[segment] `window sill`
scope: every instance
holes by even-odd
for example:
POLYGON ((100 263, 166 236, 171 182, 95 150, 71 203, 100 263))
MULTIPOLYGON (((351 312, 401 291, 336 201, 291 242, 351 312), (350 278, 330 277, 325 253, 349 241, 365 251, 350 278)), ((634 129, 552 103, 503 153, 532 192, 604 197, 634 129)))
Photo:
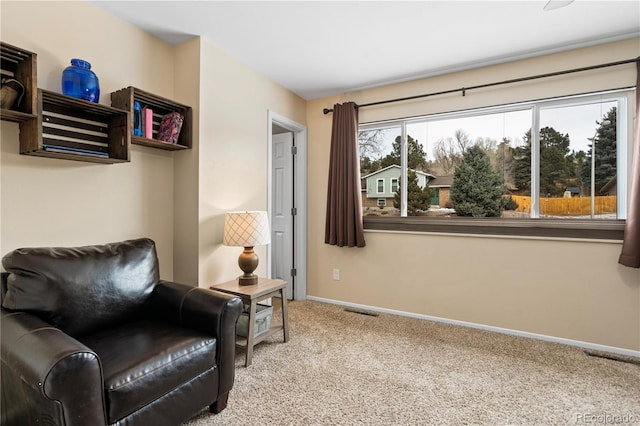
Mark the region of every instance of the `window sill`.
POLYGON ((395 217, 363 216, 364 230, 377 230, 410 232, 471 234, 505 236, 590 239, 615 240, 623 241, 625 220, 621 220, 537 219, 469 218, 457 217, 453 218, 433 217, 395 217))

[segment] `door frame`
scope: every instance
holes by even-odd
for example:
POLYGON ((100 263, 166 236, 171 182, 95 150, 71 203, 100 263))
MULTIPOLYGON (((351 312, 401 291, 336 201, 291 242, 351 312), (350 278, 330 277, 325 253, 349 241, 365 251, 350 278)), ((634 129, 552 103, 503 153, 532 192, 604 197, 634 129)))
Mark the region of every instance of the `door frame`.
MULTIPOLYGON (((273 123, 294 133, 294 143, 298 150, 294 158, 294 177, 295 187, 294 198, 297 211, 293 221, 295 238, 293 250, 296 272, 296 278, 293 294, 288 296, 296 300, 305 300, 307 295, 307 172, 307 127, 273 111, 267 109, 268 119, 268 127, 267 131, 268 139, 267 168, 268 172, 267 181, 267 210, 270 219, 272 215, 273 182, 272 169, 273 142, 272 137, 273 123)), ((271 245, 267 245, 267 273, 271 278, 271 245)))

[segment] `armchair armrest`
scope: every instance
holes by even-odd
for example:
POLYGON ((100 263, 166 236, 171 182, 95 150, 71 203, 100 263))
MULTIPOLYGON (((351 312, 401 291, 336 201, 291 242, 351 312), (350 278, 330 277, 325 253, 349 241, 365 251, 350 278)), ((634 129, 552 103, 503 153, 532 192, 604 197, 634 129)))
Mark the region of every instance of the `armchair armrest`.
POLYGON ((219 394, 229 392, 233 386, 235 370, 235 357, 236 323, 242 310, 242 303, 240 298, 219 292, 183 284, 160 280, 151 297, 151 308, 153 315, 176 324, 201 331, 217 338, 217 357, 219 370, 219 394))
POLYGON ((104 402, 102 370, 98 356, 83 344, 35 316, 24 312, 11 312, 3 309, 1 321, 1 344, 3 424, 18 424, 25 425, 45 423, 68 425, 107 425, 104 402))

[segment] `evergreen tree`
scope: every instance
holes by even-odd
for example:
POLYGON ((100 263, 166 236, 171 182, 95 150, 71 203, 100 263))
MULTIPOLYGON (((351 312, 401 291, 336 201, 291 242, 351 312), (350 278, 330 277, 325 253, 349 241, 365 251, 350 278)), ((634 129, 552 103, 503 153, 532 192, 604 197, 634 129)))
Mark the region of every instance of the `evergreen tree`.
MULTIPOLYGON (((427 166, 426 155, 423 146, 409 135, 407 137, 407 152, 408 168, 415 170, 425 171, 427 166)), ((392 152, 386 156, 381 161, 381 168, 387 167, 390 165, 401 165, 401 137, 397 136, 392 144, 392 152)))
MULTIPOLYGON (((598 193, 599 189, 617 175, 617 142, 616 131, 617 111, 615 106, 611 110, 606 113, 602 122, 598 123, 595 140, 595 176, 596 196, 598 193)), ((589 186, 591 181, 591 162, 593 149, 590 148, 582 165, 580 174, 584 185, 589 186)), ((591 146, 593 146, 593 138, 591 146)))
POLYGON ((540 130, 540 192, 541 196, 547 195, 556 196, 561 196, 564 192, 570 179, 575 178, 575 171, 572 159, 569 157, 570 151, 570 140, 568 134, 561 134, 552 128, 546 127, 540 130))
POLYGON ((361 177, 363 177, 374 171, 372 168, 372 163, 371 159, 367 156, 360 156, 360 171, 361 177))
POLYGON ((514 183, 517 189, 524 195, 531 195, 531 145, 530 132, 529 130, 525 136, 525 145, 517 147, 513 149, 514 166, 513 169, 514 183))
MULTIPOLYGON (((430 206, 430 202, 433 195, 431 189, 426 184, 424 188, 419 187, 417 174, 412 170, 408 170, 407 181, 408 181, 407 190, 407 215, 414 215, 419 211, 427 211, 430 206)), ((400 197, 401 191, 400 184, 394 196, 394 207, 400 210, 401 202, 400 197)))
POLYGON ((501 174, 497 172, 492 168, 489 157, 481 147, 471 146, 464 152, 461 163, 454 173, 454 180, 450 192, 450 197, 458 216, 489 217, 499 217, 505 205, 505 201, 502 196, 504 192, 504 181, 501 174))
MULTIPOLYGON (((540 130, 540 193, 542 197, 548 194, 555 196, 561 196, 570 181, 575 178, 575 169, 574 160, 570 153, 570 140, 568 134, 562 134, 551 127, 545 127, 540 130)), ((522 192, 530 194, 531 184, 531 129, 524 136, 525 145, 514 149, 514 157, 516 161, 514 171, 515 184, 522 192)))

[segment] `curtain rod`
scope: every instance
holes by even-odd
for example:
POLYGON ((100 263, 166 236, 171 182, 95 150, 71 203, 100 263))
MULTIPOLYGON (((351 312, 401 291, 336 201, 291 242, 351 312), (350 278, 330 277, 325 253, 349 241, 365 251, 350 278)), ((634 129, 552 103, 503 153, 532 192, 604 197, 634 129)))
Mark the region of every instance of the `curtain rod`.
MULTIPOLYGON (((637 58, 619 61, 573 69, 542 74, 531 76, 478 85, 424 94, 373 102, 356 106, 356 108, 361 108, 416 99, 433 96, 461 92, 464 97, 467 90, 471 90, 490 87, 500 85, 509 84, 532 80, 557 76, 573 73, 586 71, 609 67, 622 65, 640 61, 640 57, 637 58)), ((333 109, 325 108, 322 110, 325 115, 333 111, 333 109)))

